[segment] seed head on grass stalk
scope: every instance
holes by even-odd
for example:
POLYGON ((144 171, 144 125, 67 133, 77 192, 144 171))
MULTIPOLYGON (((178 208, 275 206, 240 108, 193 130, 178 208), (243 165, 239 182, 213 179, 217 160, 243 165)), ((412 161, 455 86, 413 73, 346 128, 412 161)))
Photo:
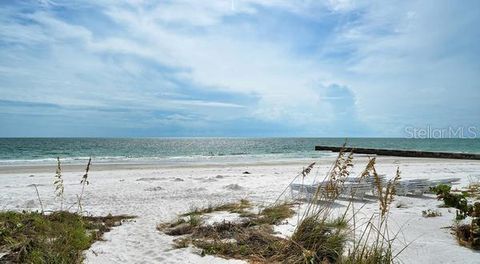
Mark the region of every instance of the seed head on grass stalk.
POLYGON ((64 187, 62 173, 60 158, 58 156, 57 158, 57 164, 56 173, 54 179, 55 192, 55 196, 60 199, 61 204, 60 208, 61 212, 63 210, 64 196, 64 187))
MULTIPOLYGON (((379 203, 380 211, 378 219, 374 215, 367 221, 365 229, 361 233, 360 239, 354 238, 354 246, 350 249, 345 257, 338 257, 337 262, 342 263, 392 263, 396 257, 403 249, 395 255, 392 253, 392 244, 398 235, 398 233, 392 238, 389 233, 388 224, 388 212, 395 193, 395 187, 400 179, 400 171, 398 167, 395 177, 386 184, 382 184, 381 179, 375 168, 375 157, 369 160, 364 170, 359 174, 358 181, 367 177, 372 177, 374 181, 379 203)), ((325 225, 331 212, 331 205, 338 197, 342 191, 344 182, 351 172, 350 168, 353 167, 353 156, 351 151, 349 155, 342 150, 341 151, 324 179, 325 184, 319 185, 313 199, 311 200, 303 217, 299 222, 299 226, 313 220, 320 225, 325 225), (320 201, 323 203, 316 203, 320 201)), ((355 225, 355 216, 357 212, 353 211, 353 230, 358 229, 355 225)), ((338 248, 342 249, 345 244, 339 241, 338 248)), ((354 210, 352 200, 347 207, 354 210)), ((338 233, 338 238, 342 237, 341 229, 337 229, 338 233)), ((342 218, 349 223, 352 220, 346 220, 346 211, 342 218)), ((301 232, 298 226, 294 233, 301 232)), ((314 239, 315 243, 324 244, 314 239)), ((311 235, 306 236, 310 239, 311 235)))
POLYGON ((350 175, 351 170, 353 167, 353 150, 347 154, 344 149, 341 149, 337 158, 328 172, 324 180, 327 182, 327 193, 331 199, 335 200, 338 196, 340 192, 340 189, 348 176, 350 175))
MULTIPOLYGON (((381 187, 382 191, 377 193, 382 196, 378 199, 385 211, 382 215, 374 213, 362 227, 366 226, 359 239, 354 235, 357 228, 355 219, 360 209, 355 210, 353 200, 349 200, 349 203, 341 217, 333 218, 332 209, 336 200, 344 188, 343 184, 351 171, 353 155, 342 151, 325 176, 324 182, 330 181, 335 189, 332 195, 328 194, 324 184, 322 188, 318 188, 314 199, 310 200, 291 237, 287 238, 279 238, 273 234, 273 226, 279 224, 280 220, 290 218, 294 213, 287 204, 268 207, 258 214, 245 217, 250 219, 244 223, 223 223, 216 225, 196 225, 195 215, 199 212, 210 212, 214 209, 195 211, 191 216, 188 236, 176 244, 182 247, 192 244, 202 249, 202 254, 209 254, 252 261, 254 263, 301 263, 382 264, 393 263, 397 255, 403 251, 393 254, 392 245, 399 233, 391 237, 387 227, 388 211, 392 198, 396 181, 401 177, 398 168, 396 178, 388 184, 385 192, 374 167, 375 159, 370 160, 366 168, 355 181, 367 177, 376 177, 377 185, 381 187), (350 231, 353 231, 353 247, 347 248, 347 243, 350 238, 350 231), (352 208, 352 216, 347 216, 347 211, 352 208), (237 242, 221 242, 232 239, 237 242), (353 219, 353 229, 349 226, 353 219)), ((300 172, 295 178, 305 177, 310 172, 314 165, 312 164, 300 172)), ((170 227, 179 226, 185 224, 187 220, 183 220, 170 227)))
POLYGON ((78 205, 77 212, 80 213, 82 212, 82 204, 81 204, 84 192, 85 186, 89 184, 88 178, 88 174, 90 169, 91 162, 91 158, 89 158, 85 172, 80 183, 82 184, 82 187, 80 195, 78 197, 78 205))
POLYGON ((353 246, 339 263, 345 264, 362 263, 394 263, 397 257, 409 244, 405 245, 404 247, 394 254, 393 249, 393 245, 401 231, 401 229, 395 234, 390 234, 390 230, 388 226, 388 221, 390 206, 393 200, 393 196, 395 193, 395 187, 400 179, 400 171, 398 166, 395 177, 386 184, 382 184, 380 177, 375 168, 375 157, 369 160, 365 170, 360 174, 360 178, 373 177, 377 197, 379 205, 379 215, 372 214, 362 226, 365 226, 357 238, 356 231, 357 229, 355 217, 356 212, 353 212, 353 229, 354 233, 353 246))
POLYGON ((401 180, 399 167, 397 167, 396 175, 393 180, 387 181, 389 182, 385 185, 385 191, 382 185, 380 177, 376 171, 375 167, 373 165, 372 167, 372 171, 378 195, 378 196, 381 215, 383 218, 389 210, 390 205, 393 201, 393 194, 394 196, 396 190, 396 186, 400 178, 401 180))
POLYGON ((315 162, 313 162, 304 169, 303 169, 301 173, 303 177, 306 177, 311 171, 315 164, 315 162))
POLYGON ((302 176, 302 184, 304 179, 308 174, 309 174, 314 167, 316 163, 317 162, 313 162, 305 168, 299 173, 295 176, 288 186, 280 193, 275 201, 272 205, 277 205, 280 200, 286 192, 290 186, 298 177, 302 176))
POLYGON ((336 159, 327 173, 321 184, 319 184, 312 198, 309 202, 306 210, 304 214, 303 218, 310 214, 319 214, 323 211, 331 209, 330 206, 320 206, 317 202, 322 200, 329 204, 333 204, 340 194, 346 179, 350 174, 351 170, 353 167, 353 151, 348 153, 344 151, 343 147, 339 152, 339 153, 336 159))
POLYGON ((374 167, 376 163, 376 158, 374 157, 372 158, 370 158, 368 163, 363 171, 360 175, 360 178, 363 179, 368 177, 371 176, 371 173, 374 168, 374 167))
POLYGON ((299 221, 290 241, 292 245, 295 245, 294 249, 302 251, 303 260, 298 259, 296 262, 315 263, 333 263, 341 257, 346 241, 347 235, 345 231, 346 227, 337 223, 345 222, 345 215, 335 220, 330 219, 333 205, 340 194, 346 179, 350 174, 353 163, 353 152, 346 152, 342 149, 325 176, 322 183, 318 185, 312 199, 308 202, 307 207, 299 221))

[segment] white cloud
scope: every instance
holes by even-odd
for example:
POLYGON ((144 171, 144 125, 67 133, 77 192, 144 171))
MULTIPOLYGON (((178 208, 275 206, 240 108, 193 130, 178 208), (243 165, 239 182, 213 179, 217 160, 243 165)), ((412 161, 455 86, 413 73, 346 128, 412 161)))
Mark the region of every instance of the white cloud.
MULTIPOLYGON (((172 6, 160 5, 151 10, 120 8, 116 7, 106 11, 108 15, 127 29, 129 36, 138 43, 142 43, 142 48, 133 52, 137 54, 152 52, 152 57, 160 63, 174 67, 188 69, 187 77, 199 85, 230 92, 253 94, 261 98, 257 108, 251 114, 257 118, 271 120, 287 120, 297 123, 307 123, 308 118, 297 118, 309 116, 309 122, 328 119, 328 107, 324 106, 314 86, 319 86, 314 82, 328 73, 312 60, 295 58, 289 52, 287 43, 278 43, 238 34, 236 29, 226 25, 217 25, 214 29, 204 28, 201 34, 186 34, 171 28, 163 23, 166 20, 193 26, 218 24, 221 17, 231 15, 231 11, 224 5, 206 8, 201 4, 185 5, 185 1, 172 6), (188 16, 191 10, 202 9, 202 17, 188 16), (169 12, 172 7, 176 10, 174 18, 170 17, 165 18, 165 12, 169 12), (315 115, 305 114, 309 111, 317 112, 321 109, 321 118, 315 115)), ((236 12, 253 12, 252 7, 242 9, 236 8, 236 12)), ((268 1, 267 5, 277 4, 268 1)), ((282 1, 279 7, 285 7, 282 1)))
MULTIPOLYGON (((0 57, 15 67, 0 69, 0 76, 30 77, 20 81, 20 87, 7 90, 8 83, 3 83, 2 97, 14 100, 38 101, 46 100, 55 104, 109 107, 123 104, 133 109, 156 109, 202 113, 205 119, 244 117, 286 123, 299 127, 306 125, 321 128, 335 122, 339 110, 326 94, 326 89, 332 84, 347 86, 353 94, 352 108, 359 111, 359 117, 367 124, 372 124, 380 135, 400 131, 397 126, 408 123, 429 122, 438 123, 453 122, 462 111, 480 112, 474 103, 480 96, 476 86, 479 82, 478 48, 472 47, 479 30, 472 27, 478 19, 475 12, 461 7, 451 8, 436 2, 412 1, 359 3, 345 0, 317 1, 255 0, 233 1, 217 1, 213 2, 180 0, 170 2, 130 1, 125 4, 114 1, 91 2, 113 22, 112 34, 96 34, 95 28, 57 16, 47 8, 26 15, 34 24, 16 23, 12 17, 1 18, 0 33, 4 40, 28 46, 42 46, 43 56, 27 51, 23 57, 2 53, 0 57), (293 37, 272 38, 273 33, 284 33, 284 28, 271 28, 279 32, 261 31, 255 23, 262 23, 258 16, 270 16, 265 10, 281 11, 270 15, 302 20, 312 36, 307 40, 293 37), (249 96, 257 101, 246 104, 192 98, 180 100, 174 96, 181 95, 172 79, 190 82, 206 93, 220 92, 249 96), (292 50, 305 46, 314 47, 299 55, 292 50), (452 112, 436 109, 437 105, 448 105, 452 112), (169 72, 164 73, 151 67, 167 67, 169 72), (326 34, 320 27, 330 27, 326 34), (229 109, 224 111, 211 110, 216 108, 229 109), (242 21, 230 24, 229 20, 242 21)), ((49 1, 45 6, 71 6, 67 1, 49 1)), ((475 122, 475 118, 462 117, 462 122, 475 122)))

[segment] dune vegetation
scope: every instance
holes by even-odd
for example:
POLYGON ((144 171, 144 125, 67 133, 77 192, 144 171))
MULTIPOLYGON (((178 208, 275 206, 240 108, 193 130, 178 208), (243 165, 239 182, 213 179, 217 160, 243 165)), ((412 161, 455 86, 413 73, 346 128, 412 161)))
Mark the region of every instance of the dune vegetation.
MULTIPOLYGON (((357 226, 355 215, 358 209, 353 209, 351 201, 341 216, 335 218, 332 212, 334 203, 339 196, 341 188, 353 165, 353 153, 340 152, 338 156, 325 178, 328 187, 326 191, 318 189, 313 198, 303 203, 280 198, 275 202, 255 212, 253 206, 250 202, 243 200, 241 202, 209 207, 205 209, 196 209, 182 215, 175 221, 158 225, 157 229, 165 234, 177 237, 174 241, 174 248, 193 246, 201 250, 201 255, 213 255, 222 257, 246 260, 253 263, 393 263, 402 250, 394 254, 392 246, 397 234, 388 233, 388 213, 395 191, 395 183, 401 178, 399 169, 394 178, 383 186, 375 169, 375 158, 371 159, 358 178, 370 176, 376 179, 376 191, 379 207, 379 213, 370 217, 363 225, 357 226), (239 213, 239 220, 210 223, 204 223, 204 215, 220 211, 231 213, 239 213), (294 232, 288 237, 278 235, 274 230, 276 226, 293 220, 298 219, 294 232), (301 211, 293 210, 302 207, 301 211)), ((312 170, 314 162, 299 173, 295 178, 307 176, 312 170)))
POLYGON ((110 215, 98 217, 85 215, 82 206, 82 200, 86 186, 89 184, 88 178, 91 162, 91 158, 88 162, 85 172, 81 177, 82 188, 76 202, 65 208, 64 195, 64 189, 60 159, 58 157, 56 173, 54 177, 55 195, 59 200, 61 210, 49 211, 45 210, 44 205, 36 188, 41 211, 24 211, 20 212, 10 211, 0 212, 0 263, 81 263, 84 258, 83 251, 87 249, 96 241, 101 240, 104 233, 110 231, 112 227, 119 225, 123 222, 134 217, 125 215, 114 216, 110 215), (76 206, 77 210, 72 210, 76 206))

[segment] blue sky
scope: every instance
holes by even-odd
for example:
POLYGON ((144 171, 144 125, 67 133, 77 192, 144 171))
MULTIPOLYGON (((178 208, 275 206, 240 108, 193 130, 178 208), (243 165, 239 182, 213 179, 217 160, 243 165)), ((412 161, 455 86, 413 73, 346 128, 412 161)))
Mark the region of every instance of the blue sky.
POLYGON ((40 1, 0 1, 0 136, 242 136, 403 137, 406 127, 443 127, 480 126, 480 1, 336 1, 234 0, 202 1, 179 0, 171 1, 119 1, 115 0, 77 1, 44 0, 40 1))

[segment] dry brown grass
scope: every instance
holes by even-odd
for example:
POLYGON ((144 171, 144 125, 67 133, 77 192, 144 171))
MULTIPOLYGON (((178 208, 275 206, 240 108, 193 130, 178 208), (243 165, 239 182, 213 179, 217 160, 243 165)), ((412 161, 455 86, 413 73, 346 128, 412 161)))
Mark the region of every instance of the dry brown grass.
POLYGON ((332 208, 331 206, 340 195, 346 178, 350 175, 351 170, 353 167, 353 152, 347 153, 343 151, 340 151, 336 159, 327 173, 322 182, 325 183, 318 186, 311 200, 308 202, 307 207, 301 219, 303 219, 310 215, 314 215, 318 216, 322 215, 326 216, 330 214, 332 208), (321 200, 321 203, 317 202, 321 200))
POLYGON ((345 235, 338 230, 345 229, 345 225, 341 220, 317 222, 313 217, 310 221, 304 221, 291 239, 282 238, 277 236, 273 233, 273 226, 293 216, 294 212, 291 208, 292 204, 281 204, 266 208, 257 214, 251 215, 236 223, 222 222, 211 225, 204 225, 192 226, 181 220, 171 224, 160 225, 158 229, 167 234, 177 236, 188 234, 188 236, 174 239, 174 247, 180 248, 192 245, 202 249, 202 255, 209 254, 230 258, 243 259, 255 263, 304 263, 308 258, 312 261, 337 259, 345 240, 345 235))
POLYGON ((216 212, 221 211, 226 211, 232 213, 237 213, 241 215, 249 214, 248 213, 248 209, 250 209, 251 205, 249 201, 245 199, 241 199, 239 202, 235 203, 229 203, 217 205, 209 205, 208 207, 204 208, 194 208, 189 212, 183 214, 180 216, 200 215, 208 213, 216 212))
MULTIPOLYGON (((184 218, 181 218, 173 223, 161 224, 157 226, 158 230, 172 236, 188 235, 189 236, 173 240, 176 248, 185 247, 191 244, 201 249, 203 254, 211 254, 231 258, 247 259, 253 261, 264 261, 271 260, 287 244, 288 240, 275 236, 274 237, 272 225, 277 224, 292 216, 294 212, 291 208, 292 204, 280 204, 269 207, 266 207, 257 214, 250 213, 245 215, 241 221, 236 223, 222 222, 209 225, 198 224, 194 225, 184 218)), ((220 206, 201 209, 197 209, 189 213, 183 214, 183 217, 200 217, 204 214, 216 211, 230 211, 237 212, 251 206, 248 201, 243 200, 238 203, 232 203, 220 206)))
POLYGON ((375 158, 372 158, 373 164, 370 172, 374 179, 377 196, 379 200, 379 206, 382 218, 384 217, 389 210, 390 206, 393 201, 395 192, 395 187, 400 179, 401 179, 399 167, 397 167, 396 173, 395 177, 387 182, 386 186, 382 186, 381 180, 374 166, 375 162, 375 158))
MULTIPOLYGON (((398 234, 390 236, 388 226, 388 214, 395 192, 395 186, 400 178, 400 172, 398 168, 395 177, 383 186, 375 167, 375 158, 370 159, 364 170, 358 176, 359 180, 368 177, 373 177, 375 181, 377 197, 379 204, 379 213, 370 217, 365 224, 358 226, 356 218, 359 209, 355 210, 351 200, 341 217, 333 219, 332 215, 333 205, 341 193, 346 179, 350 176, 353 165, 353 152, 345 152, 341 151, 324 178, 327 188, 320 187, 316 190, 313 198, 306 204, 302 216, 298 215, 298 223, 292 236, 288 238, 276 237, 272 232, 274 226, 295 215, 291 203, 279 203, 285 192, 284 190, 274 203, 257 214, 248 213, 241 222, 234 223, 224 222, 211 225, 203 225, 193 226, 181 220, 178 224, 163 225, 159 226, 159 230, 168 234, 172 233, 172 228, 182 227, 173 233, 189 235, 174 240, 176 247, 185 247, 191 244, 201 249, 203 254, 210 254, 230 258, 243 259, 253 263, 389 263, 393 263, 398 254, 393 254, 392 245, 398 234), (348 239, 353 241, 353 247, 346 247, 348 239)), ((195 210, 184 215, 198 215, 215 211, 232 211, 232 208, 238 208, 238 204, 227 204, 227 205, 195 210)), ((314 162, 301 171, 294 180, 300 177, 304 178, 314 169, 314 162)))

